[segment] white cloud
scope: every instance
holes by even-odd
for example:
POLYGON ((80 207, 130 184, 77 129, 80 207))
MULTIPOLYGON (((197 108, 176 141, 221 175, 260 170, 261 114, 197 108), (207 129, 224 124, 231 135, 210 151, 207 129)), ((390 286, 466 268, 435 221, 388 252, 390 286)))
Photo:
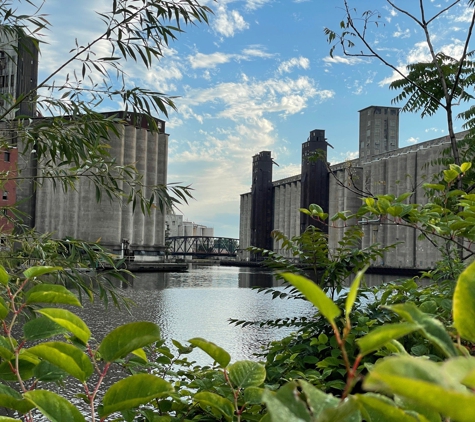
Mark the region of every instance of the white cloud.
POLYGON ((398 24, 396 26, 397 30, 393 33, 393 37, 398 38, 409 38, 411 34, 410 35, 410 31, 407 27, 405 30, 402 30, 398 24))
POLYGON ((332 57, 328 56, 323 59, 324 62, 329 65, 334 64, 340 64, 355 65, 364 62, 363 58, 357 57, 352 57, 334 56, 332 57))
POLYGON ((250 60, 255 57, 260 58, 270 58, 275 55, 266 52, 259 48, 259 46, 253 46, 245 49, 239 54, 230 54, 219 52, 209 54, 197 53, 192 56, 188 56, 188 59, 193 69, 200 68, 206 68, 211 69, 216 67, 221 64, 225 64, 233 60, 250 60))
MULTIPOLYGON (((278 180, 294 176, 301 174, 301 164, 295 164, 291 163, 287 165, 279 165, 278 167, 274 167, 273 172, 273 176, 274 180, 278 180)), ((278 163, 278 157, 274 160, 278 163)))
POLYGON ((457 13, 452 18, 454 22, 457 22, 470 23, 474 12, 473 7, 463 6, 462 7, 462 11, 457 11, 457 13))
POLYGON ((249 10, 255 10, 263 6, 271 1, 272 0, 246 0, 246 8, 249 10))
POLYGON ((193 69, 194 68, 215 68, 217 65, 227 63, 233 59, 236 55, 218 52, 214 52, 216 53, 208 54, 198 53, 193 56, 189 56, 188 59, 193 69))
MULTIPOLYGON (((413 48, 408 53, 406 56, 397 67, 398 70, 405 75, 407 74, 406 65, 414 63, 420 63, 433 61, 426 41, 415 43, 413 48)), ((456 59, 462 56, 464 46, 463 42, 457 39, 453 39, 450 43, 441 46, 436 50, 456 59)), ((389 84, 395 80, 400 79, 402 76, 395 71, 390 76, 385 78, 379 82, 379 86, 383 86, 389 84)))
POLYGON ((237 120, 243 118, 251 118, 255 116, 261 116, 265 113, 278 113, 284 115, 294 114, 305 108, 309 99, 316 98, 322 101, 333 96, 335 92, 328 90, 317 90, 314 81, 306 77, 301 77, 295 80, 289 79, 271 79, 261 82, 224 83, 209 89, 196 92, 188 92, 187 96, 192 104, 197 105, 211 101, 219 101, 224 103, 224 108, 218 116, 237 120))
POLYGON ((419 139, 419 137, 411 137, 406 140, 406 143, 413 144, 414 144, 418 143, 419 139))
POLYGON ((267 58, 271 58, 275 56, 275 54, 268 53, 263 50, 260 46, 256 45, 255 45, 242 50, 242 54, 241 57, 254 57, 267 58))
POLYGON ((359 152, 357 151, 347 151, 341 153, 337 156, 329 157, 329 161, 331 165, 341 163, 349 160, 353 160, 359 157, 359 152))
POLYGON ((309 59, 301 56, 297 58, 293 58, 287 61, 282 62, 279 66, 277 71, 281 74, 285 73, 289 73, 291 72, 293 68, 298 67, 304 69, 309 69, 310 65, 310 63, 309 59))
POLYGON ((216 19, 212 22, 212 26, 215 31, 220 34, 226 37, 233 37, 236 32, 242 31, 249 28, 249 25, 237 10, 233 10, 229 11, 226 8, 226 4, 221 4, 215 12, 216 14, 216 19))

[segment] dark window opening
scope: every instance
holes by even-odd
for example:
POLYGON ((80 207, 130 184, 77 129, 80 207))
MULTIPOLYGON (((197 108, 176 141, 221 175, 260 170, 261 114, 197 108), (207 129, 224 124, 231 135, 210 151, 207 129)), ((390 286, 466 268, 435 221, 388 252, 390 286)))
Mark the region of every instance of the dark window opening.
POLYGON ((8 198, 8 191, 4 191, 3 194, 3 200, 7 200, 8 198))
POLYGON ((10 162, 11 154, 10 152, 6 151, 4 153, 4 161, 6 162, 10 162))

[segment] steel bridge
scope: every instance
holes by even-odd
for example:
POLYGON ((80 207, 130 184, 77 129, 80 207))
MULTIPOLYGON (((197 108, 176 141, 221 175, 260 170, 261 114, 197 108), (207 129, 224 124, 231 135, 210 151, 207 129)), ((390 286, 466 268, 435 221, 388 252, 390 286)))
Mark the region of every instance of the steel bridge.
POLYGON ((235 257, 239 244, 238 239, 220 237, 200 236, 176 236, 166 238, 167 251, 169 255, 191 255, 200 257, 213 256, 224 256, 235 257))

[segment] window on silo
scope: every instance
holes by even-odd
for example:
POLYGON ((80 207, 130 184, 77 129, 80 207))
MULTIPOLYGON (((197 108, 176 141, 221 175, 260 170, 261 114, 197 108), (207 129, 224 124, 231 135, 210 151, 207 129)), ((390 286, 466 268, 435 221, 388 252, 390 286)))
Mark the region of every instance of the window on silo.
POLYGON ((8 200, 8 191, 3 191, 3 195, 2 199, 4 200, 8 200))

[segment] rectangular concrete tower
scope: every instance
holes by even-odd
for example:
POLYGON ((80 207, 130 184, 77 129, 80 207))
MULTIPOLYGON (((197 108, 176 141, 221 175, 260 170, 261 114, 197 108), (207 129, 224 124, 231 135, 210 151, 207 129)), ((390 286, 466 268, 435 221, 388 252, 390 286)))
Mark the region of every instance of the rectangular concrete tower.
POLYGON ((370 106, 359 111, 360 116, 359 139, 359 157, 362 162, 366 162, 371 161, 372 157, 386 152, 395 150, 399 148, 399 114, 400 108, 396 107, 370 106))
MULTIPOLYGON (((324 130, 312 130, 306 142, 302 144, 301 179, 301 195, 300 208, 308 208, 310 204, 318 204, 324 211, 328 213, 329 205, 329 175, 326 163, 327 151, 327 144, 324 130), (315 157, 317 152, 321 157, 315 157)), ((305 214, 301 214, 300 225, 300 231, 302 234, 309 225, 315 225, 327 233, 327 226, 320 224, 305 214)))
POLYGON ((252 181, 251 196, 251 245, 253 246, 272 250, 273 243, 271 235, 273 228, 273 196, 272 169, 273 163, 270 151, 263 151, 253 157, 252 181))

